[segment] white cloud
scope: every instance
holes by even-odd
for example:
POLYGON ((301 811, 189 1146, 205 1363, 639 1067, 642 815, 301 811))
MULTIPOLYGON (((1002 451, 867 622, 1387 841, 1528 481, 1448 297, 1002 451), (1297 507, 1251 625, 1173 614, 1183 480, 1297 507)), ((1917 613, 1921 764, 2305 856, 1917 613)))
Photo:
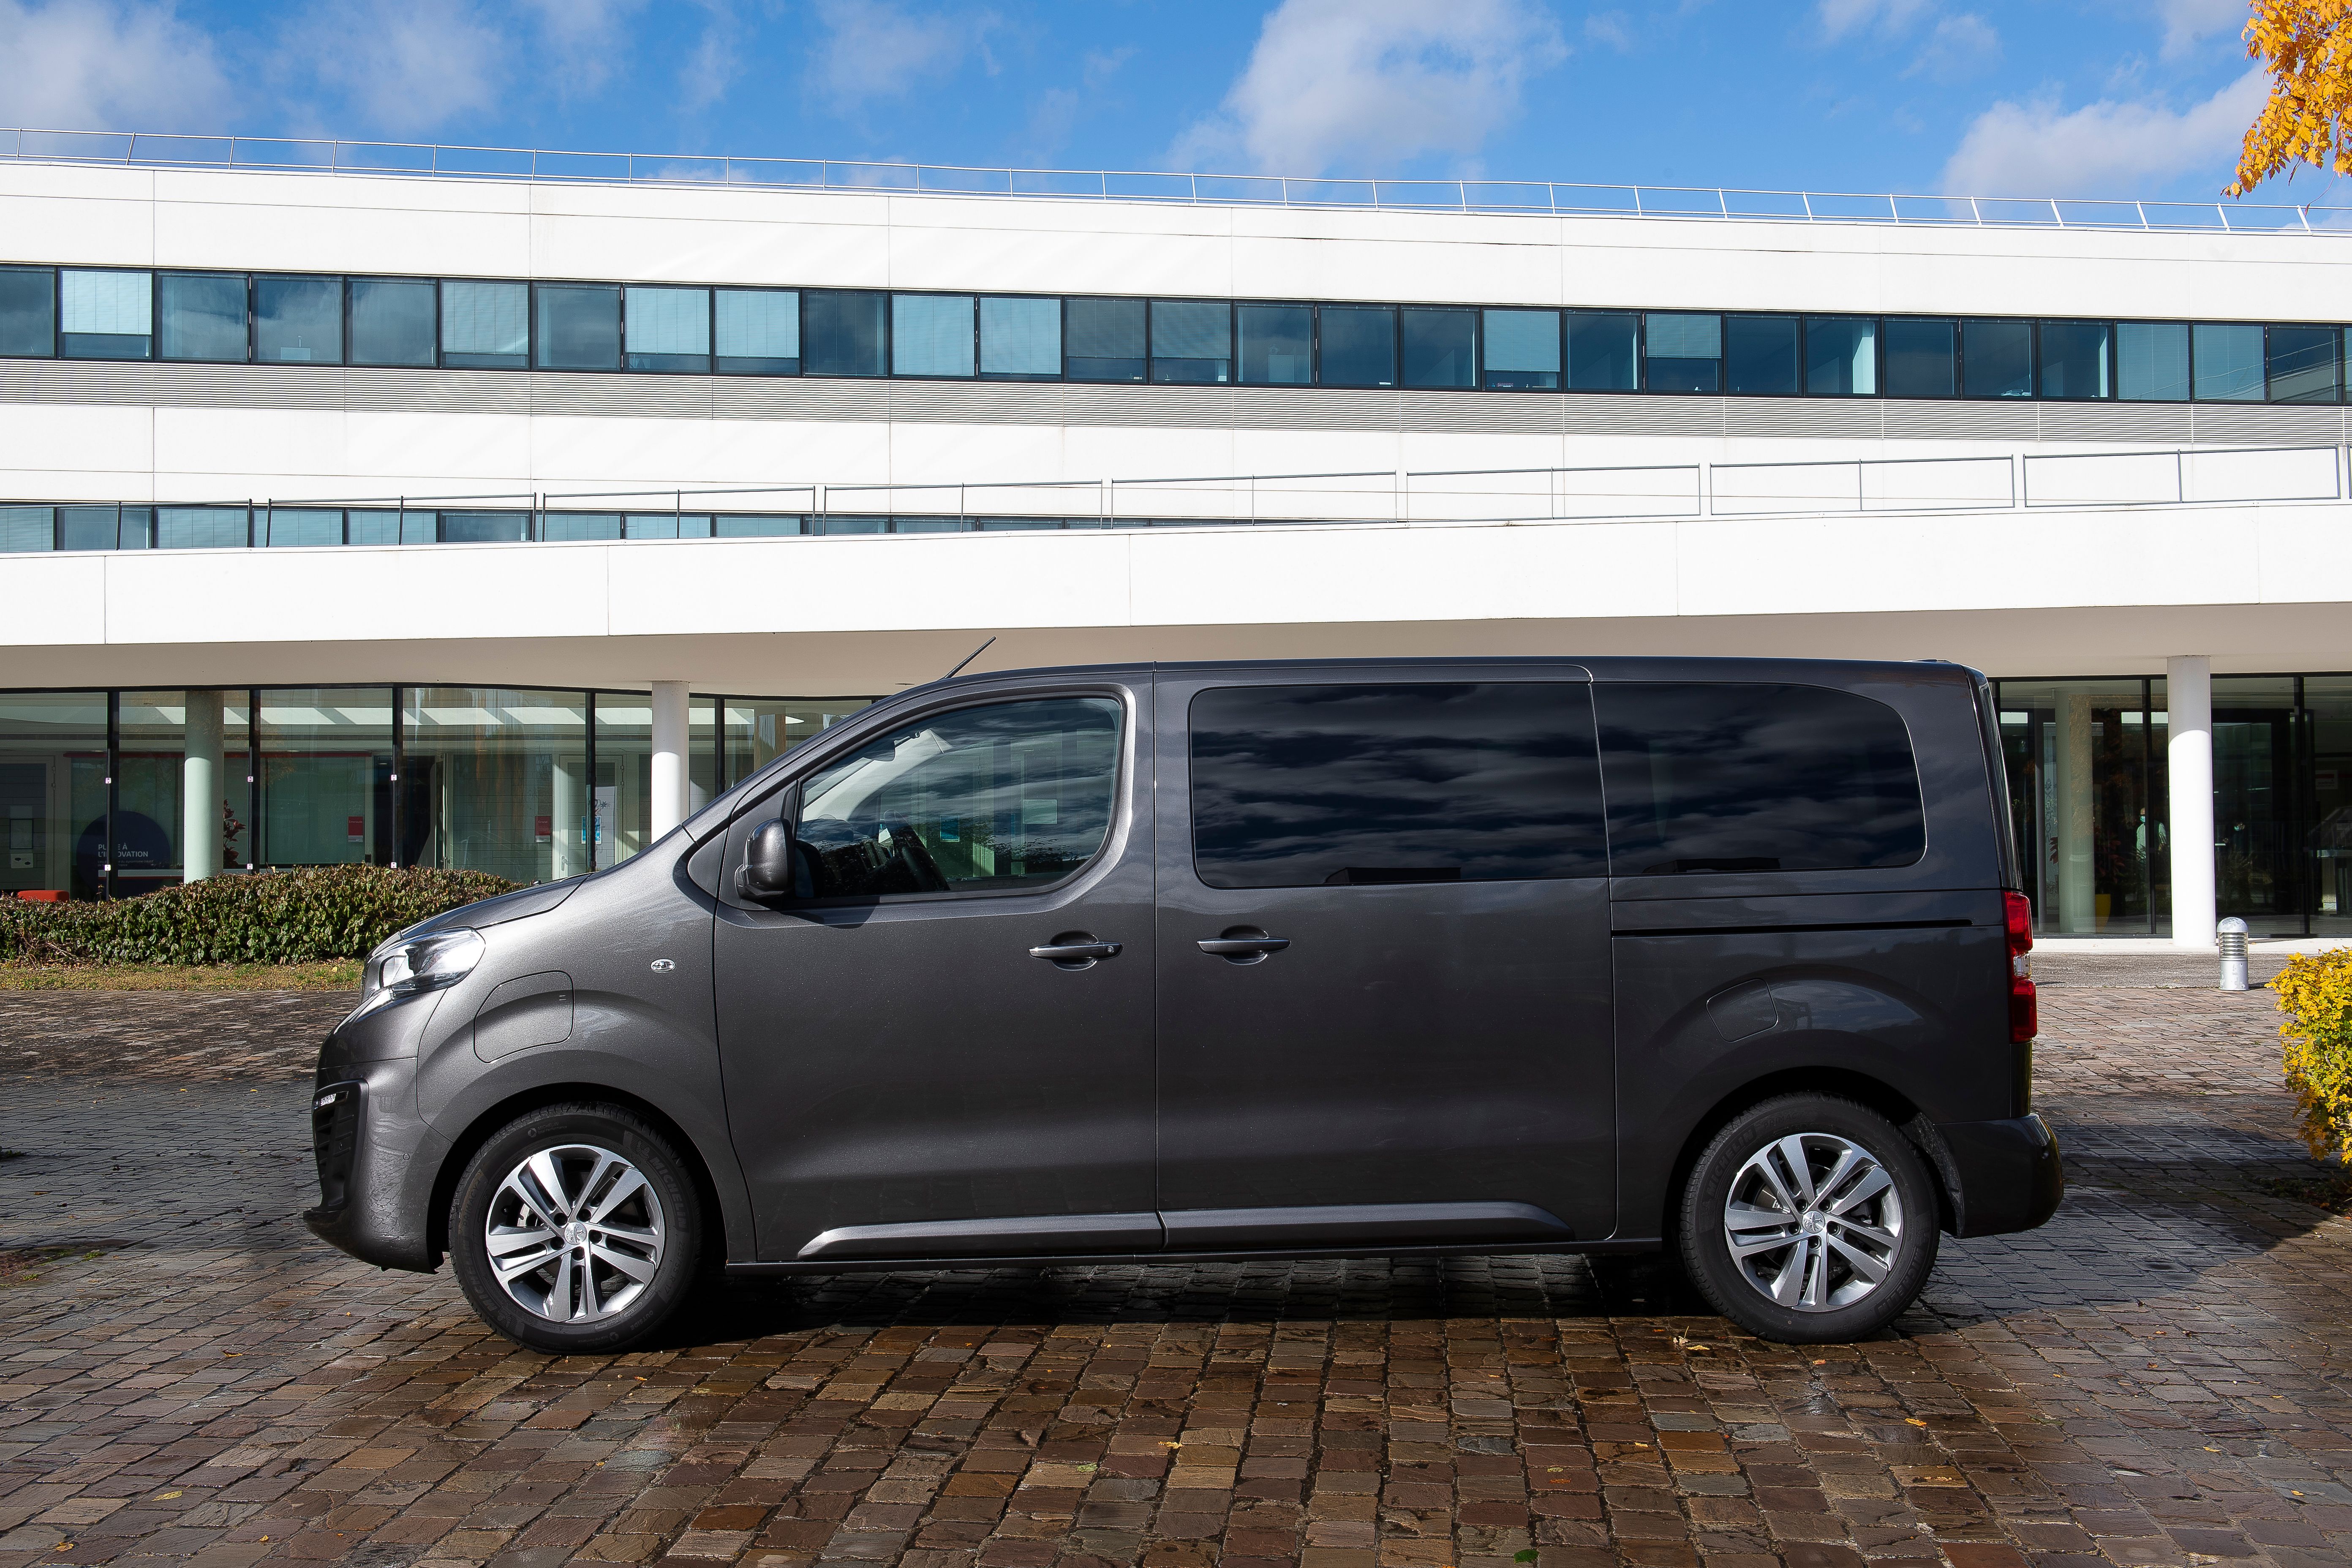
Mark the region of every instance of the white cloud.
POLYGON ((888 0, 816 0, 815 13, 826 35, 807 63, 809 84, 836 109, 851 110, 871 101, 904 96, 924 78, 952 72, 999 23, 994 12, 913 14, 888 0))
POLYGON ((53 0, 45 5, 0 1, 0 122, 38 128, 218 132, 230 125, 230 94, 209 37, 177 17, 171 0, 53 0))
POLYGON ((1874 30, 1891 33, 1902 31, 1929 9, 1929 0, 1819 0, 1818 15, 1824 32, 1832 42, 1856 31, 1874 30))
POLYGON ((2256 68, 2209 98, 2179 113, 2150 101, 2100 101, 2066 113, 2051 101, 1997 103, 1977 118, 1948 161, 1942 176, 1944 188, 1955 194, 2126 197, 2200 169, 2213 172, 2216 190, 2228 175, 2243 134, 2265 99, 2267 78, 2256 68))
POLYGON ((741 71, 743 61, 740 47, 740 28, 733 6, 728 0, 699 0, 709 14, 702 35, 685 62, 680 65, 677 77, 682 106, 687 112, 698 112, 720 102, 741 71))
POLYGON ((624 63, 631 49, 625 37, 626 24, 646 0, 520 0, 520 8, 535 16, 549 53, 541 75, 562 95, 588 96, 603 86, 617 65, 624 63))
POLYGON ((1631 53, 1635 42, 1628 16, 1622 11, 1610 11, 1588 16, 1583 26, 1583 35, 1588 41, 1607 46, 1622 53, 1631 53))
POLYGON ((1467 157, 1517 111, 1523 83, 1567 57, 1555 22, 1532 0, 1285 0, 1266 19, 1250 60, 1216 112, 1188 129, 1171 153, 1176 167, 1194 166, 1236 158, 1262 171, 1316 175, 1339 163, 1368 168, 1389 167, 1431 151, 1467 157))
POLYGON ((1973 76, 1992 65, 2001 55, 2000 34, 1979 15, 1969 13, 1940 18, 1906 75, 1925 75, 1937 81, 1954 81, 1973 76))
POLYGON ((2176 59, 2187 55, 2205 37, 2219 33, 2238 34, 2250 17, 2247 0, 2157 0, 2157 10, 2164 30, 2160 53, 2164 59, 2176 59))
POLYGON ((352 114, 372 128, 399 136, 425 133, 468 113, 494 109, 507 46, 499 33, 467 0, 321 0, 287 35, 279 66, 301 84, 315 85, 342 95, 341 114, 352 114))

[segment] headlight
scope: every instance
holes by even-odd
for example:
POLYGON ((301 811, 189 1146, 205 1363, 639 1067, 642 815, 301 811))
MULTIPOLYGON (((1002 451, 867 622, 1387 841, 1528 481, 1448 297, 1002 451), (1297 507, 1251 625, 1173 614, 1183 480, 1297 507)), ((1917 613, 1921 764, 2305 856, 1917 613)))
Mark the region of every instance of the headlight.
POLYGON ((479 932, 471 929, 456 929, 413 939, 396 938, 370 954, 363 971, 363 994, 359 1012, 365 1012, 394 998, 444 988, 460 981, 477 966, 487 949, 479 932))

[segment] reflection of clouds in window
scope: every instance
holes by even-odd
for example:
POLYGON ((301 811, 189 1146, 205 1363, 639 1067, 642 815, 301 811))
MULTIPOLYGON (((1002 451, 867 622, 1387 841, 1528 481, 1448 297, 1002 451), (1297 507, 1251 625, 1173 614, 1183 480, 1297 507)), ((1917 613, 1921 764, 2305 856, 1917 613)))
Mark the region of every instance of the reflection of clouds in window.
POLYGON ((1204 881, 1218 887, 1280 887, 1366 882, 1507 879, 1600 874, 1603 861, 1586 689, 1576 682, 1500 682, 1475 684, 1235 688, 1203 691, 1192 704, 1192 769, 1196 864, 1204 881))

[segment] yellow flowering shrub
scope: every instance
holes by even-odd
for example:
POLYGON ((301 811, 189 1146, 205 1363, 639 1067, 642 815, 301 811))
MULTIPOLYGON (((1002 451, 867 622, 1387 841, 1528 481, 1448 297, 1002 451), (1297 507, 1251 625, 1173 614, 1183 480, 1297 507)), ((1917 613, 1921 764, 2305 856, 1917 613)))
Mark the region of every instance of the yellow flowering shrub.
POLYGON ((2284 1078, 2297 1097, 2301 1116, 2300 1131, 2315 1157, 2352 1164, 2352 949, 2294 957, 2271 983, 2278 1009, 2291 1019, 2282 1026, 2284 1078))

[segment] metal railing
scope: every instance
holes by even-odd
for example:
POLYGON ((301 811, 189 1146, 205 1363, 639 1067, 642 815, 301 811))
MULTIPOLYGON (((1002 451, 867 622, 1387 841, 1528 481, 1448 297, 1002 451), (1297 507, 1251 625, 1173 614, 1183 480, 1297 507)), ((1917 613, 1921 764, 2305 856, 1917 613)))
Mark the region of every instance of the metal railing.
POLYGON ((339 140, 23 129, 0 130, 0 159, 136 167, 322 173, 441 178, 835 190, 1320 208, 1790 222, 2303 234, 2352 229, 2352 206, 1766 190, 1488 180, 1378 180, 1143 171, 1082 171, 668 153, 604 153, 339 140))

